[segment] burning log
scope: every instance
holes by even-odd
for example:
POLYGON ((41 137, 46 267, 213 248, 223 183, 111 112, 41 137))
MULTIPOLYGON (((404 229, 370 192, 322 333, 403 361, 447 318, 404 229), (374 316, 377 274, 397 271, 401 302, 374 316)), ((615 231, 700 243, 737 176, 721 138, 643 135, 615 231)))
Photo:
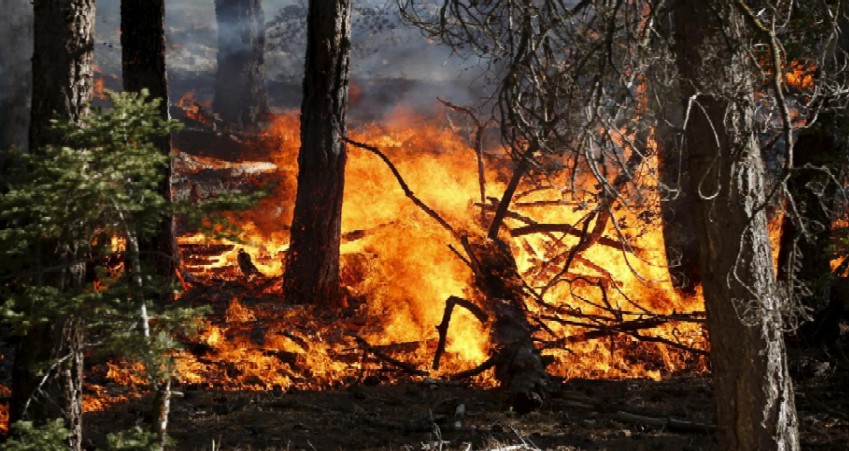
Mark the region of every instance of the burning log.
MULTIPOLYGON (((355 141, 343 136, 343 140, 347 143, 375 154, 388 166, 408 198, 460 242, 469 258, 463 260, 469 263, 475 277, 475 285, 483 295, 483 311, 493 313, 495 319, 491 331, 491 342, 495 350, 493 358, 496 379, 510 392, 512 408, 519 413, 527 413, 540 407, 548 394, 548 376, 541 357, 532 340, 532 329, 527 319, 524 301, 524 284, 519 274, 515 259, 507 245, 496 236, 484 238, 475 243, 459 233, 435 211, 419 199, 408 186, 391 160, 376 147, 355 141)), ((498 210, 489 231, 497 231, 504 216, 507 212, 505 207, 498 210)))
POLYGON ((364 352, 372 354, 375 357, 392 365, 397 368, 414 375, 425 376, 429 374, 427 371, 420 370, 411 364, 398 360, 378 350, 364 339, 355 335, 353 337, 358 344, 363 350, 364 352))
POLYGON ((221 192, 239 190, 245 192, 254 192, 268 185, 281 182, 281 175, 277 172, 277 168, 273 163, 261 162, 228 163, 220 160, 204 161, 189 161, 190 157, 183 155, 174 166, 184 166, 186 175, 176 176, 173 181, 175 198, 181 200, 190 200, 194 202, 215 198, 221 192), (214 163, 215 167, 208 167, 214 163))

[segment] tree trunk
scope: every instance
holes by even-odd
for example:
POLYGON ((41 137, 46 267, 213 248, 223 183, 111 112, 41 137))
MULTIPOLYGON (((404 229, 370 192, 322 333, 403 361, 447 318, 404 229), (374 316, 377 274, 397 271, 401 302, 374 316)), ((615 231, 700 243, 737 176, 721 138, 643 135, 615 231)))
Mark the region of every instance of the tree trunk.
POLYGON ((753 71, 744 52, 750 44, 743 18, 732 6, 723 2, 700 2, 680 1, 675 4, 676 56, 686 103, 692 95, 694 100, 685 134, 696 230, 700 248, 700 261, 711 346, 711 361, 717 412, 718 437, 720 449, 748 450, 799 449, 797 422, 792 382, 789 376, 783 336, 781 312, 786 307, 776 286, 767 231, 765 204, 765 169, 753 131, 753 71), (732 46, 728 44, 729 37, 736 40, 732 46))
POLYGON ((312 0, 308 15, 308 35, 301 115, 301 147, 298 159, 299 167, 297 192, 292 227, 290 248, 287 254, 283 287, 285 299, 293 303, 309 303, 332 307, 340 306, 342 302, 339 274, 339 254, 346 148, 339 135, 345 133, 350 51, 350 24, 351 0, 338 0, 326 1, 312 0))
POLYGON ((225 123, 235 128, 253 129, 268 111, 267 95, 264 71, 265 31, 265 20, 261 0, 215 0, 216 17, 218 26, 218 50, 217 59, 218 67, 213 108, 225 123))
MULTIPOLYGON (((151 97, 161 99, 160 116, 165 120, 169 119, 168 92, 165 61, 164 0, 121 0, 121 31, 123 86, 125 91, 134 93, 147 88, 151 97)), ((176 281, 176 242, 173 219, 169 217, 163 220, 155 236, 139 239, 140 256, 145 274, 156 274, 162 278, 165 288, 157 300, 166 302, 171 299, 171 285, 176 281)), ((171 167, 170 162, 157 189, 164 199, 171 201, 172 197, 171 167)), ((154 137, 154 143, 163 155, 171 155, 171 136, 154 137)))
MULTIPOLYGON (((89 111, 88 102, 92 95, 95 0, 35 0, 34 5, 34 52, 32 61, 33 87, 29 145, 31 152, 37 152, 46 145, 59 143, 61 138, 50 131, 49 118, 77 121, 89 111)), ((80 319, 70 315, 64 315, 45 323, 37 323, 30 327, 17 349, 13 366, 12 399, 10 405, 10 421, 28 419, 40 423, 55 418, 63 418, 71 432, 69 443, 71 450, 81 450, 82 432, 82 409, 83 325, 80 319), (46 359, 50 369, 41 375, 36 372, 35 364, 44 364, 46 359)), ((79 258, 75 249, 47 242, 34 251, 50 266, 58 265, 61 269, 48 272, 36 267, 38 282, 64 291, 81 289, 84 278, 84 265, 78 264, 79 258)), ((33 312, 33 317, 41 317, 45 312, 33 312)))
MULTIPOLYGON (((684 112, 680 103, 680 87, 678 81, 661 69, 655 69, 650 78, 656 82, 648 84, 648 98, 657 120, 654 135, 658 158, 658 182, 662 189, 660 206, 662 222, 662 229, 669 272, 675 289, 685 295, 693 295, 697 286, 701 283, 699 264, 698 242, 693 231, 693 213, 690 207, 693 197, 687 184, 688 177, 686 148, 682 146, 680 129, 683 124, 684 112)), ((668 56, 668 41, 672 35, 672 24, 667 17, 659 16, 657 23, 657 29, 661 35, 663 56, 668 56)))
POLYGON ((791 285, 801 302, 811 313, 814 321, 803 324, 795 333, 800 344, 814 346, 838 337, 840 315, 833 312, 833 306, 842 306, 843 299, 831 299, 832 280, 830 262, 833 256, 830 249, 831 213, 837 186, 821 168, 826 168, 838 172, 841 154, 832 132, 838 127, 831 114, 822 114, 816 127, 801 132, 794 148, 794 171, 788 181, 788 191, 798 212, 789 211, 783 219, 780 242, 778 280, 791 285), (800 220, 807 233, 803 233, 798 224, 800 220))

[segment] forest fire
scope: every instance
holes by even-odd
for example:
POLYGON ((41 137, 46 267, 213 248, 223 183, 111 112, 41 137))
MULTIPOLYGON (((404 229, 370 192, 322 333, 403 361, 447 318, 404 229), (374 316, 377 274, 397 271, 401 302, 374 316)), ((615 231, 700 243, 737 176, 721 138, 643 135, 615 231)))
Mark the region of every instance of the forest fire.
MULTIPOLYGON (((289 236, 284 226, 291 221, 299 140, 297 115, 291 113, 277 116, 266 129, 264 140, 278 144, 265 163, 231 163, 194 157, 182 169, 251 167, 254 173, 277 174, 274 192, 250 211, 231 214, 240 231, 239 241, 207 240, 197 232, 179 238, 186 271, 201 284, 219 284, 215 313, 178 363, 178 376, 182 382, 225 389, 322 388, 368 377, 394 381, 400 375, 448 378, 472 369, 477 384, 494 385, 492 371, 473 371, 490 356, 489 326, 464 309, 457 309, 447 332, 447 345, 438 370, 428 368, 439 339, 435 326, 441 322, 448 297, 476 298, 469 266, 449 247, 455 239, 409 200, 383 161, 364 151, 350 146, 343 214, 342 272, 348 307, 345 314, 329 318, 302 306, 290 306, 280 296, 280 276, 289 236)), ((535 334, 552 374, 568 378, 661 378, 665 375, 706 371, 702 305, 698 296, 682 298, 672 289, 666 269, 662 239, 655 214, 639 213, 610 225, 602 240, 575 258, 567 277, 544 289, 545 297, 530 305, 529 318, 540 330, 535 334), (631 240, 628 247, 616 244, 617 233, 631 240)), ((481 236, 481 208, 479 180, 475 168, 475 150, 462 135, 463 131, 427 121, 400 109, 389 123, 358 126, 350 137, 382 149, 417 196, 457 229, 481 236)), ((515 236, 511 243, 520 271, 529 283, 545 285, 560 268, 579 237, 559 230, 532 233, 534 224, 578 224, 585 212, 568 201, 556 186, 526 185, 515 198, 514 217, 506 222, 515 236)), ((484 149, 486 192, 491 195, 503 192, 511 166, 502 148, 484 149)))

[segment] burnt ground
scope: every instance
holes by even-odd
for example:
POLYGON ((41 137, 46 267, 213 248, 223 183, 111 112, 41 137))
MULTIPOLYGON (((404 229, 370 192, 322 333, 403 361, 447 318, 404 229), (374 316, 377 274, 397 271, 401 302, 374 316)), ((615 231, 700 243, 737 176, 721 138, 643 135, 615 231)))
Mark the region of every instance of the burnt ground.
MULTIPOLYGON (((501 391, 422 380, 382 385, 352 385, 326 391, 219 392, 185 388, 174 402, 170 430, 179 450, 323 450, 346 449, 404 450, 531 449, 588 450, 604 449, 639 450, 716 450, 713 435, 704 427, 713 421, 713 401, 708 377, 686 377, 658 382, 646 380, 609 381, 593 380, 574 380, 558 383, 558 390, 541 410, 520 417, 510 411, 501 391), (454 415, 461 404, 466 414, 454 415)), ((797 403, 800 415, 803 450, 849 449, 849 367, 814 362, 811 367, 801 368, 797 385, 797 403)), ((134 425, 146 405, 145 399, 115 406, 107 411, 86 414, 87 438, 100 444, 104 433, 134 425)))
MULTIPOLYGON (((261 391, 222 391, 209 388, 214 383, 176 386, 169 429, 178 450, 335 450, 362 449, 385 450, 497 450, 536 449, 583 450, 711 450, 717 448, 710 426, 715 422, 710 377, 689 375, 671 376, 662 381, 642 380, 555 380, 553 393, 540 410, 523 416, 511 412, 504 392, 455 382, 449 383, 410 376, 384 362, 377 362, 369 377, 344 379, 329 389, 318 391, 272 388, 261 391), (456 416, 459 406, 464 413, 456 416)), ((842 324, 842 335, 828 353, 817 350, 794 351, 791 356, 800 421, 803 450, 849 450, 849 326, 842 324)), ((144 398, 86 414, 86 436, 91 448, 103 446, 105 434, 141 424, 150 402, 144 398)), ((209 317, 212 323, 225 327, 229 300, 233 292, 252 292, 238 282, 190 292, 183 298, 187 303, 202 302, 213 307, 209 317)), ((250 306, 260 320, 244 323, 245 330, 231 324, 227 334, 242 334, 247 342, 266 319, 299 312, 270 301, 273 297, 254 290, 251 295, 242 295, 242 304, 250 306)), ((318 326, 325 340, 333 340, 330 329, 367 329, 366 320, 353 315, 341 322, 330 317, 325 328, 312 321, 304 334, 313 334, 318 326)), ((290 332, 299 332, 294 322, 287 322, 290 332)), ((223 366, 223 372, 238 373, 238 369, 223 366)), ((210 349, 194 349, 202 353, 210 349)))
MULTIPOLYGON (((318 391, 274 388, 260 391, 222 391, 208 379, 205 384, 176 384, 168 433, 176 440, 175 450, 335 450, 362 449, 385 450, 501 450, 538 449, 584 450, 717 450, 711 426, 715 422, 710 377, 686 375, 671 376, 662 381, 642 380, 554 380, 553 393, 540 410, 523 416, 513 413, 503 391, 455 382, 450 383, 406 375, 381 361, 368 377, 343 379, 329 389, 318 391)), ((818 450, 849 450, 849 328, 844 322, 841 337, 828 353, 816 350, 794 351, 791 355, 803 449, 818 450)), ((148 397, 115 403, 101 411, 86 413, 84 422, 87 449, 104 449, 106 434, 144 424, 150 402, 148 397)), ((205 290, 197 299, 212 300, 211 323, 223 325, 228 313, 226 306, 237 286, 221 285, 205 290)), ((89 374, 89 382, 100 387, 100 392, 118 395, 132 393, 134 388, 110 382, 96 366, 89 374)), ((275 315, 265 295, 243 296, 242 303, 253 308, 259 318, 269 318, 275 315)), ((231 326, 228 333, 252 337, 262 321, 251 321, 244 326, 231 326)), ((8 361, 0 360, 2 383, 8 387, 8 361)), ((238 372, 238 368, 223 365, 221 372, 238 372)), ((362 323, 355 316, 341 324, 362 323)), ((340 323, 331 318, 328 323, 341 330, 340 323)), ((331 334, 326 329, 321 336, 330 340, 331 334)), ((210 349, 194 349, 196 353, 209 353, 210 349)), ((293 333, 299 330, 291 322, 288 327, 293 333)))

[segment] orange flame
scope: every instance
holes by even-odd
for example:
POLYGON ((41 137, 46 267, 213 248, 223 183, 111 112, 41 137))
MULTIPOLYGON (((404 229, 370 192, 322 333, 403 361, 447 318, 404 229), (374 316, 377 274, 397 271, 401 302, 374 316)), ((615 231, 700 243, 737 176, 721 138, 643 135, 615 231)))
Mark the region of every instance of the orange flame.
MULTIPOLYGON (((350 147, 343 212, 342 271, 349 297, 365 300, 366 326, 326 325, 315 322, 302 334, 282 334, 272 326, 260 339, 251 336, 246 325, 262 315, 233 298, 223 324, 209 325, 201 340, 213 350, 200 359, 184 354, 179 367, 184 382, 246 388, 281 386, 323 387, 366 370, 362 362, 346 357, 356 345, 350 337, 357 333, 374 346, 390 348, 417 342, 413 348, 404 346, 403 359, 423 369, 432 357, 437 334, 434 326, 441 321, 445 299, 454 294, 474 299, 470 270, 449 248, 453 238, 407 199, 387 167, 375 155, 350 147), (239 377, 226 376, 215 366, 224 362, 239 362, 239 377)), ((457 228, 475 234, 484 234, 476 220, 480 215, 478 178, 474 168, 475 152, 459 133, 399 108, 386 124, 368 124, 353 130, 350 137, 379 147, 393 162, 415 194, 457 228)), ((665 259, 661 232, 657 221, 637 229, 639 212, 623 212, 617 223, 608 225, 606 235, 616 237, 615 227, 628 222, 625 232, 638 252, 632 254, 609 246, 592 246, 573 267, 585 276, 581 281, 557 285, 547 292, 545 301, 568 309, 575 298, 599 299, 604 289, 610 305, 623 311, 645 309, 660 315, 702 310, 701 297, 680 298, 672 288, 664 263, 665 259), (604 288, 589 279, 606 280, 604 288)), ((235 265, 236 248, 243 247, 266 277, 280 276, 282 257, 288 246, 288 234, 280 225, 290 223, 300 142, 296 113, 277 116, 265 131, 280 147, 271 157, 283 181, 272 198, 264 200, 254 213, 235 217, 243 231, 241 244, 231 243, 217 261, 193 270, 200 276, 213 267, 230 269, 217 272, 217 277, 240 277, 235 265)), ((570 338, 569 352, 554 348, 543 351, 554 359, 549 371, 567 377, 659 377, 678 371, 706 371, 705 360, 672 350, 662 343, 647 344, 623 335, 602 340, 581 340, 584 329, 566 324, 550 326, 555 336, 570 338)), ((437 377, 473 368, 489 356, 488 327, 460 309, 450 323, 447 351, 437 377)), ((576 225, 584 213, 568 206, 557 188, 526 193, 514 206, 514 210, 542 222, 576 225)), ((556 250, 544 237, 529 235, 514 240, 514 251, 520 271, 531 273, 549 261, 556 262, 556 250)), ((684 345, 706 350, 707 341, 700 323, 667 323, 642 334, 670 338, 684 345)), ((492 163, 486 174, 487 192, 494 196, 505 189, 506 152, 502 148, 485 149, 485 159, 492 163)), ((281 328, 311 320, 303 310, 293 309, 274 320, 281 328)), ((648 161, 642 183, 648 191, 653 187, 649 173, 655 162, 648 161)), ((181 237, 181 244, 205 242, 201 235, 181 237)), ((574 246, 577 237, 560 236, 561 246, 574 246)), ((589 303, 580 306, 585 315, 595 313, 589 303)), ((545 314, 542 308, 532 306, 531 316, 545 314)), ((489 375, 478 382, 491 383, 489 375)), ((511 220, 508 226, 522 225, 511 220)))

